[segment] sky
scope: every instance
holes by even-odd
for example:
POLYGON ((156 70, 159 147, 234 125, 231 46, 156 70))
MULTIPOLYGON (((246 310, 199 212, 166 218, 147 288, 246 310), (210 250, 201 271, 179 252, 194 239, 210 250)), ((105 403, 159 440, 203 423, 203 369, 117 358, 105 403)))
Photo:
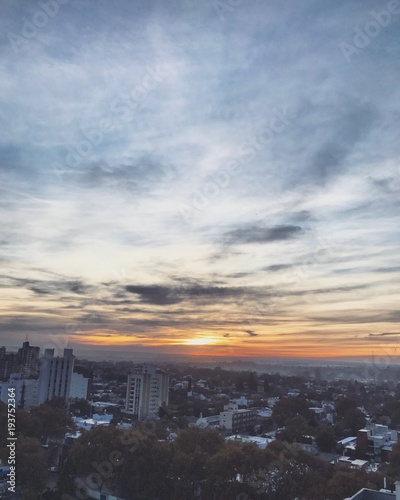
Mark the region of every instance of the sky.
POLYGON ((0 27, 0 344, 15 349, 28 337, 31 344, 60 349, 70 346, 77 352, 101 349, 102 356, 117 349, 130 353, 150 352, 204 356, 263 357, 397 356, 400 339, 400 255, 399 251, 400 193, 400 1, 256 0, 153 1, 57 0, 29 1, 1 0, 0 27))

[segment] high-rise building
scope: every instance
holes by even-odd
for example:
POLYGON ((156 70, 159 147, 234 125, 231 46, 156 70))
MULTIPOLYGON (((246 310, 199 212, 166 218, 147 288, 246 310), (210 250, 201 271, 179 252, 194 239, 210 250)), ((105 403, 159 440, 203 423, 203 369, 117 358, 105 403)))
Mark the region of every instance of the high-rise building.
POLYGON ((73 371, 69 398, 74 399, 88 399, 91 391, 92 387, 93 372, 86 368, 82 366, 75 366, 73 371))
POLYGON ((140 419, 147 418, 151 418, 157 416, 159 409, 162 405, 168 405, 169 399, 169 374, 159 369, 151 367, 143 366, 138 369, 136 373, 132 373, 128 375, 126 403, 126 412, 135 415, 140 419))
POLYGON ((40 348, 36 346, 30 346, 29 342, 27 341, 23 343, 23 347, 18 350, 17 358, 18 372, 22 374, 22 378, 37 378, 38 374, 39 364, 39 354, 40 348))
POLYGON ((67 401, 70 396, 70 390, 75 358, 74 358, 72 349, 64 349, 63 357, 54 357, 54 349, 46 349, 43 357, 40 361, 39 385, 38 402, 40 404, 53 399, 54 398, 62 398, 67 401))
POLYGON ((6 349, 3 345, 0 349, 0 381, 8 381, 11 374, 16 373, 17 371, 17 353, 6 353, 6 349))
POLYGON ((38 379, 22 379, 20 373, 15 373, 9 376, 9 380, 5 382, 4 381, 0 382, 0 400, 7 405, 8 399, 8 393, 9 389, 13 389, 15 398, 16 405, 18 408, 27 409, 37 404, 38 396, 38 379))

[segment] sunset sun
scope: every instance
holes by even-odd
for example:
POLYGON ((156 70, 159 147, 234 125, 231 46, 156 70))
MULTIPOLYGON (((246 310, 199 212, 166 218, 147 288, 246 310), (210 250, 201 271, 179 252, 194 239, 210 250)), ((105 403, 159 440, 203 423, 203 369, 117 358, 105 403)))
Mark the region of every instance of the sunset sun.
POLYGON ((197 346, 214 344, 218 343, 217 339, 216 339, 212 337, 201 337, 199 338, 195 338, 186 340, 185 343, 188 345, 199 345, 197 346))

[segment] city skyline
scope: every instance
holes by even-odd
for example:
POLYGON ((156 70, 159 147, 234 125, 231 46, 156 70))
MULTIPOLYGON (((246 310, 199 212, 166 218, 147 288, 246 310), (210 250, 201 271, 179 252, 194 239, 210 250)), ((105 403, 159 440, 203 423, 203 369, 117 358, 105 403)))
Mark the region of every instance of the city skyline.
POLYGON ((0 61, 0 121, 3 131, 0 141, 0 345, 20 346, 28 334, 31 345, 78 349, 206 356, 247 357, 300 357, 397 356, 400 339, 399 281, 400 269, 399 237, 400 147, 398 139, 399 107, 400 2, 355 1, 350 4, 310 0, 291 6, 275 2, 152 2, 119 2, 118 9, 104 1, 69 1, 57 4, 52 11, 37 2, 4 1, 0 61))

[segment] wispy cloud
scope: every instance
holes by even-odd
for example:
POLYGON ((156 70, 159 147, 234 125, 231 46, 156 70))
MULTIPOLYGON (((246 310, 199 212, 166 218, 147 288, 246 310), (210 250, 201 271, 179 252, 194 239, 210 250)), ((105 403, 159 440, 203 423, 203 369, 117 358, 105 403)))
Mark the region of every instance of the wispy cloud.
POLYGON ((244 332, 248 334, 247 335, 251 337, 255 337, 259 335, 258 334, 252 330, 247 330, 244 332))
POLYGON ((273 243, 273 242, 289 240, 298 236, 303 232, 302 227, 290 225, 285 225, 267 228, 254 225, 250 225, 250 226, 234 229, 225 233, 224 238, 224 242, 228 244, 273 243))
POLYGON ((394 21, 348 64, 339 43, 351 40, 353 29, 370 11, 361 0, 343 4, 315 0, 283 9, 279 3, 245 3, 229 11, 222 23, 211 2, 119 2, 115 5, 72 0, 31 37, 23 36, 23 18, 31 20, 39 8, 38 3, 3 1, 1 24, 5 35, 0 41, 0 128, 0 261, 2 265, 0 332, 7 346, 19 344, 29 330, 42 345, 50 334, 74 336, 76 342, 136 342, 171 343, 186 336, 207 335, 243 352, 256 342, 258 353, 285 348, 291 353, 301 344, 317 351, 316 337, 335 350, 340 342, 352 349, 397 338, 390 330, 399 319, 398 300, 400 193, 398 124, 400 115, 397 25, 394 21), (16 51, 7 34, 22 36, 22 46, 16 51), (307 337, 295 339, 296 332, 314 332, 307 337), (189 221, 182 214, 182 207, 191 211, 189 221))

